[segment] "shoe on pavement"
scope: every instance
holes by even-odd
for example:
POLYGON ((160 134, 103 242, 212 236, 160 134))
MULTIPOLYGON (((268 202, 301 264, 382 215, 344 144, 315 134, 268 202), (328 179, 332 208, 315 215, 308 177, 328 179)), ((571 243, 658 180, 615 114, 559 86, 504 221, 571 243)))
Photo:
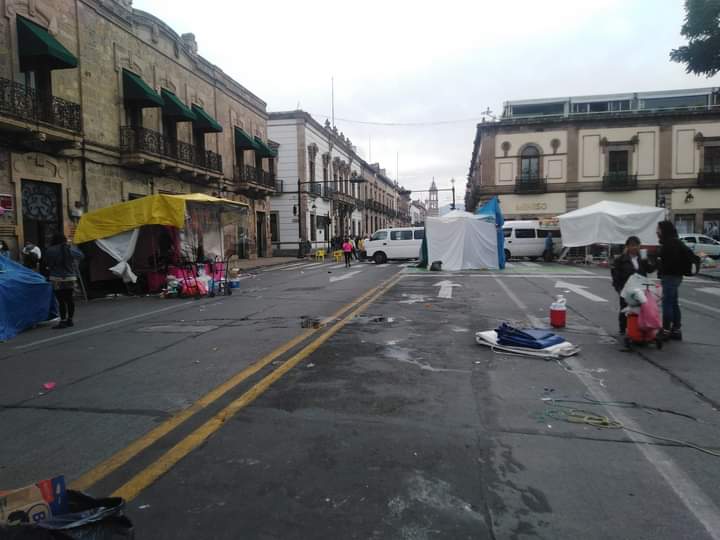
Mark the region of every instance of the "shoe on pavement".
POLYGON ((675 329, 670 332, 670 334, 669 338, 672 340, 678 341, 682 341, 682 334, 681 330, 677 329, 675 329))
POLYGON ((52 327, 52 329, 63 329, 67 327, 67 322, 63 320, 62 320, 52 327))
POLYGON ((68 319, 66 322, 65 326, 68 327, 73 327, 74 325, 72 319, 68 319))

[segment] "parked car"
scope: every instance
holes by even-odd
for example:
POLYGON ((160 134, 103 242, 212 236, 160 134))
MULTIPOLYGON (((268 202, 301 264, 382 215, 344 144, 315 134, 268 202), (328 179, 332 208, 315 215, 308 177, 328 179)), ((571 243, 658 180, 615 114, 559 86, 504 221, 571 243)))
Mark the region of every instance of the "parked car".
POLYGON ((424 237, 424 227, 417 228, 410 227, 406 228, 381 229, 375 232, 370 239, 365 244, 366 256, 374 260, 375 263, 382 264, 391 259, 412 259, 419 258, 422 241, 424 237))
POLYGON ((720 242, 719 242, 708 236, 701 234, 680 234, 679 237, 697 254, 704 253, 710 257, 716 258, 720 257, 720 242))
POLYGON ((533 220, 524 220, 522 221, 506 221, 503 226, 503 230, 505 239, 505 255, 506 259, 521 257, 526 257, 533 261, 543 256, 545 245, 545 241, 548 235, 552 235, 553 241, 554 254, 559 255, 562 249, 562 245, 560 229, 556 227, 541 227, 539 221, 533 220))

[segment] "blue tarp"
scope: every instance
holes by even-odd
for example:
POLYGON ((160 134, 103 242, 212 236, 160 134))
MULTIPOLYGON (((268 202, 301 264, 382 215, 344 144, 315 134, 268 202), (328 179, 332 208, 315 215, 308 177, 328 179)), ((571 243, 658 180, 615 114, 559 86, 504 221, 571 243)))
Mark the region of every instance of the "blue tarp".
POLYGON ((515 328, 503 322, 496 330, 498 343, 502 345, 535 349, 542 349, 565 342, 565 339, 545 329, 521 329, 515 328))
POLYGON ((500 269, 505 269, 504 238, 503 231, 504 219, 499 200, 496 195, 482 206, 476 210, 475 214, 478 215, 493 219, 495 223, 497 231, 498 261, 498 265, 500 269))
POLYGON ((0 255, 0 341, 5 341, 14 337, 22 331, 38 323, 49 319, 56 312, 54 295, 52 286, 42 275, 0 255))

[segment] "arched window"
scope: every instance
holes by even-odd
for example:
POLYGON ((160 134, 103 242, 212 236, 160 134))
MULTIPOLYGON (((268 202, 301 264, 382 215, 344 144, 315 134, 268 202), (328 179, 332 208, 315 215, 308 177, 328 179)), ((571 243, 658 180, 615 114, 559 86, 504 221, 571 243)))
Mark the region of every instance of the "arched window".
POLYGON ((524 148, 521 153, 521 159, 520 168, 521 178, 526 179, 532 179, 540 177, 540 153, 537 147, 533 145, 529 145, 524 148))

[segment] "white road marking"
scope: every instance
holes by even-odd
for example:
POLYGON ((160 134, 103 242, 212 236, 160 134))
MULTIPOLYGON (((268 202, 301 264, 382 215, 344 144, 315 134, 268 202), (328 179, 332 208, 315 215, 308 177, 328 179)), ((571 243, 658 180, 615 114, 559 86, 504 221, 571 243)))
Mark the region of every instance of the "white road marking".
POLYGON ((263 273, 277 271, 281 271, 286 270, 292 268, 303 266, 306 262, 297 262, 288 264, 275 266, 264 269, 258 270, 263 273))
POLYGON ((329 282, 332 283, 348 279, 360 273, 362 271, 360 270, 355 270, 338 276, 334 276, 329 279, 329 282))
MULTIPOLYGON (((636 443, 636 447, 643 455, 647 461, 653 465, 669 486, 676 494, 685 506, 705 528, 713 540, 720 540, 720 511, 710 498, 681 470, 667 454, 655 446, 649 445, 644 437, 631 431, 624 430, 628 437, 636 443)), ((608 402, 615 401, 595 379, 589 375, 589 371, 584 367, 576 357, 564 360, 566 366, 570 367, 570 372, 574 373, 596 400, 608 402)), ((541 321, 529 312, 527 307, 500 279, 496 278, 497 282, 510 298, 521 310, 525 312, 530 323, 535 326, 542 326, 541 321)), ((619 410, 607 410, 608 415, 630 429, 639 430, 639 426, 632 420, 619 410)))
POLYGON ((695 289, 699 292, 720 296, 720 288, 714 287, 704 287, 695 289))
POLYGON ((585 290, 586 286, 585 285, 573 284, 560 281, 555 282, 555 288, 562 288, 567 289, 577 294, 595 302, 607 302, 607 300, 590 292, 585 290))
POLYGON ((283 271, 297 271, 306 269, 322 265, 325 263, 304 263, 306 264, 301 264, 301 265, 283 269, 283 271))
POLYGON ((22 350, 69 337, 89 332, 114 325, 145 317, 166 311, 173 310, 186 305, 197 303, 194 299, 193 300, 177 304, 156 310, 104 323, 79 330, 68 332, 64 332, 59 335, 15 347, 16 350, 22 350))
POLYGON ((345 266, 344 264, 337 264, 329 267, 330 269, 334 269, 341 268, 345 266))
POLYGON ((679 303, 698 307, 717 313, 720 313, 720 309, 697 302, 687 300, 683 299, 679 299, 679 303))
POLYGON ((375 267, 379 268, 383 268, 389 265, 387 263, 383 263, 385 264, 375 265, 375 267))
POLYGON ((453 287, 461 287, 462 285, 446 280, 444 280, 434 284, 435 287, 440 287, 437 296, 440 298, 445 298, 449 299, 452 298, 453 287))

